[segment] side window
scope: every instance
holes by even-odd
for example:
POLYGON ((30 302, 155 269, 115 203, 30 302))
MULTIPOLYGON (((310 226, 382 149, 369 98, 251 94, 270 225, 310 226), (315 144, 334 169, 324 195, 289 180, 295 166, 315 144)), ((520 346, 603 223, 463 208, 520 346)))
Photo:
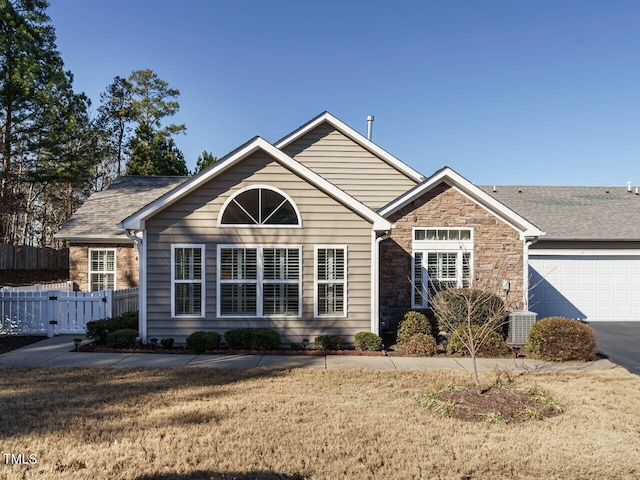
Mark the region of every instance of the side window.
POLYGON ((204 245, 173 245, 172 250, 172 317, 204 317, 205 276, 204 271, 204 245))
POLYGON ((89 266, 88 270, 89 282, 89 291, 114 290, 116 283, 116 249, 89 249, 89 266))
POLYGON ((333 247, 334 246, 317 246, 315 254, 315 317, 330 316, 337 316, 344 317, 347 313, 347 250, 346 246, 333 247))

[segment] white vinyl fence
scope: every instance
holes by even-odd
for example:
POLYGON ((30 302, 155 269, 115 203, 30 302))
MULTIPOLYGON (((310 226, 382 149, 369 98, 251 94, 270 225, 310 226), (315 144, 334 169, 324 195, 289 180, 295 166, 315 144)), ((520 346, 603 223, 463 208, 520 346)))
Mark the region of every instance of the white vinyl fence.
POLYGON ((73 291, 73 282, 67 280, 67 282, 44 284, 37 284, 26 286, 21 286, 15 287, 7 286, 0 288, 0 293, 11 292, 39 292, 51 290, 56 291, 73 291))
POLYGON ((57 290, 37 291, 0 292, 0 334, 46 334, 50 336, 61 334, 82 334, 86 332, 85 327, 87 322, 116 316, 126 312, 138 310, 138 288, 125 289, 127 290, 90 292, 61 291, 57 290))

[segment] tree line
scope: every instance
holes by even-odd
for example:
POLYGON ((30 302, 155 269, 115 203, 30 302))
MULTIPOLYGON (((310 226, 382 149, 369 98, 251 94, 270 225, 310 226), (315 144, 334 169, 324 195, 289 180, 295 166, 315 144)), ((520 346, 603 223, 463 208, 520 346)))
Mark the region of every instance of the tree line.
MULTIPOLYGON (((104 189, 119 175, 189 175, 184 155, 176 145, 175 136, 186 132, 186 126, 167 123, 167 119, 177 113, 180 107, 177 99, 180 93, 150 69, 135 70, 125 77, 116 76, 100 96, 98 108, 93 113, 90 99, 83 93, 74 92, 72 73, 66 69, 56 45, 55 31, 46 12, 48 0, 0 0, 0 243, 16 245, 55 245, 53 235, 92 192, 104 189)), ((196 173, 217 160, 211 153, 204 151, 197 160, 196 173)))

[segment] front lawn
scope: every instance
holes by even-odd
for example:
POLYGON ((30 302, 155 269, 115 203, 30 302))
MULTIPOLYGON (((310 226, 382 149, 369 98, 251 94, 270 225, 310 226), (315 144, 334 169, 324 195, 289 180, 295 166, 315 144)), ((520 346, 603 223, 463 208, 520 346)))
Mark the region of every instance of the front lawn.
MULTIPOLYGON (((176 369, 122 369, 0 368, 0 442, 4 456, 0 458, 0 478, 55 479, 114 478, 136 479, 239 478, 366 478, 509 479, 570 478, 574 479, 637 478, 640 474, 637 460, 640 453, 640 407, 637 400, 640 378, 621 370, 511 374, 516 385, 536 385, 564 406, 565 412, 542 421, 499 424, 478 423, 440 416, 419 404, 423 395, 456 384, 471 384, 469 372, 438 371, 382 372, 338 370, 319 371, 225 370, 192 367, 176 369), (20 458, 24 463, 7 465, 20 458)), ((497 374, 482 371, 483 382, 490 383, 497 374)))

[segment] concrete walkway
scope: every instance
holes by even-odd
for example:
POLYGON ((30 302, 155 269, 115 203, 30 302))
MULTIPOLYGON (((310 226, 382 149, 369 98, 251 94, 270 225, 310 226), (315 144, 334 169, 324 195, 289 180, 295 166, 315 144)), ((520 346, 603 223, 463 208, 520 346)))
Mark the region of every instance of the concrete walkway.
MULTIPOLYGON (((94 367, 196 367, 290 369, 297 368, 325 370, 330 369, 394 370, 472 370, 472 360, 468 358, 448 358, 381 356, 354 356, 336 355, 314 356, 272 355, 221 355, 118 353, 102 353, 74 352, 73 336, 61 335, 38 342, 10 352, 0 355, 0 366, 94 367)), ((502 358, 500 359, 478 359, 478 367, 483 370, 535 371, 582 370, 597 370, 617 368, 615 364, 605 359, 583 363, 555 363, 529 359, 502 358)))

